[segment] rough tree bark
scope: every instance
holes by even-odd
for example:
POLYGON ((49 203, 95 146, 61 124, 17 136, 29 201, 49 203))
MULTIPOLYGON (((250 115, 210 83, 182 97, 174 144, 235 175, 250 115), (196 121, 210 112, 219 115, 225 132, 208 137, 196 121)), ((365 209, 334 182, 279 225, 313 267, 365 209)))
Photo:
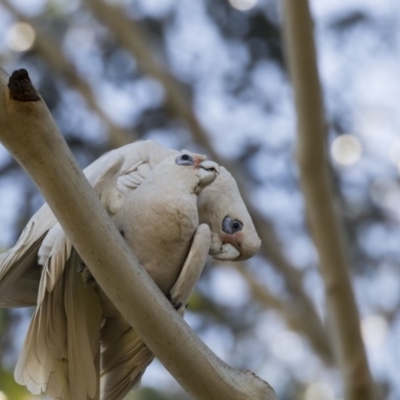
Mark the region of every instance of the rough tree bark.
POLYGON ((75 161, 72 154, 58 130, 44 102, 33 87, 25 70, 15 71, 7 84, 7 74, 0 68, 0 140, 30 175, 40 190, 75 247, 99 284, 117 308, 143 339, 148 346, 177 380, 194 398, 214 400, 242 400, 246 399, 265 400, 277 400, 276 396, 271 386, 249 371, 240 371, 232 368, 219 359, 193 332, 162 294, 134 256, 110 219, 75 161))
POLYGON ((298 159, 302 185, 310 227, 319 254, 321 275, 325 284, 328 325, 332 342, 344 380, 346 400, 371 400, 375 398, 374 388, 360 331, 358 311, 348 272, 349 266, 338 216, 335 209, 334 194, 326 154, 326 130, 324 118, 323 102, 318 73, 316 55, 313 37, 313 25, 307 0, 284 0, 284 30, 290 71, 295 94, 298 122, 298 159))

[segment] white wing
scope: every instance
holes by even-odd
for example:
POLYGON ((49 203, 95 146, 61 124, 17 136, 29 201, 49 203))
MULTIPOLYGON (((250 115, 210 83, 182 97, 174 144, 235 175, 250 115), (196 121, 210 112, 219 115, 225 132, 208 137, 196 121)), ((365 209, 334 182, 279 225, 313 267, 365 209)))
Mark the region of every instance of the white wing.
MULTIPOLYGON (((77 267, 82 261, 74 250, 65 265, 64 271, 53 287, 51 291, 45 291, 42 301, 34 313, 14 374, 17 382, 26 386, 34 395, 45 391, 51 398, 67 400, 71 399, 80 400, 95 399, 99 394, 99 380, 98 367, 100 344, 100 331, 102 316, 102 306, 96 288, 85 286, 80 275, 77 271, 77 267)), ((44 268, 43 275, 47 273, 44 268)))

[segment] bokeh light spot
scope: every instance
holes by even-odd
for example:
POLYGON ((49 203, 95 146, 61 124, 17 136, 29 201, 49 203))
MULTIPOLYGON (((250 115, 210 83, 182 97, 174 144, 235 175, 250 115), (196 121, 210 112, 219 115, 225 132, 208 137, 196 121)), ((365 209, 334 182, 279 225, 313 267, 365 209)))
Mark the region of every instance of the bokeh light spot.
POLYGON ((334 400, 334 392, 332 388, 328 385, 324 383, 314 383, 309 386, 308 387, 306 391, 304 396, 304 400, 334 400))
POLYGON ((362 152, 362 146, 360 140, 353 135, 347 134, 336 137, 331 146, 331 155, 334 161, 340 165, 347 166, 355 164, 361 158, 362 152))
POLYGON ((234 8, 241 11, 246 11, 250 9, 256 5, 258 1, 259 0, 229 0, 230 5, 234 8))
POLYGON ((376 348, 380 347, 383 343, 385 341, 388 329, 388 325, 386 319, 379 315, 371 315, 362 319, 361 326, 361 330, 363 339, 366 346, 372 348, 376 348))
POLYGON ((4 392, 0 391, 0 400, 8 400, 8 398, 4 392))
POLYGON ((9 28, 6 34, 6 42, 9 48, 13 51, 18 52, 22 52, 30 49, 35 41, 35 35, 36 37, 35 31, 32 26, 26 23, 18 22, 20 23, 16 23, 9 28))

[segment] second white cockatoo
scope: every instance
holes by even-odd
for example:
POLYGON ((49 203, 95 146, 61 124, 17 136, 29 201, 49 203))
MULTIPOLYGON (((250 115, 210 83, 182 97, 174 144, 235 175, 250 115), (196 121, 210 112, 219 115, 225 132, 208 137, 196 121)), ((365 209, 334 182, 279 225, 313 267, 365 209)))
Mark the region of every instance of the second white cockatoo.
MULTIPOLYGON (((99 292, 90 286, 90 275, 85 267, 79 274, 75 266, 82 263, 46 204, 32 218, 15 247, 0 257, 0 306, 16 306, 35 305, 39 298, 40 306, 36 312, 38 316, 32 323, 26 346, 42 350, 34 352, 41 360, 21 356, 16 373, 17 378, 33 392, 44 391, 55 398, 74 398, 84 392, 89 399, 96 398, 97 376, 89 366, 91 360, 101 364, 102 374, 102 399, 120 399, 133 386, 140 381, 140 376, 154 357, 141 340, 119 314, 113 314, 112 305, 103 303, 101 307, 88 307, 99 292), (94 338, 101 336, 102 352, 98 354, 92 338, 87 335, 103 313, 109 313, 100 332, 95 330, 94 338), (68 343, 71 348, 61 350, 54 345, 58 336, 65 339, 76 337, 79 332, 80 343, 87 343, 84 351, 71 338, 68 343), (71 395, 65 381, 65 376, 82 376, 73 386, 78 391, 71 395), (34 379, 27 374, 27 370, 36 372, 34 379), (81 365, 77 361, 77 353, 85 362, 81 365), (53 306, 62 303, 62 297, 65 303, 61 308, 53 306), (86 307, 76 308, 76 302, 86 307), (68 363, 64 362, 68 353, 70 357, 68 363), (59 328, 68 325, 66 332, 59 328), (39 320, 47 328, 40 327, 39 320), (29 343, 35 337, 36 343, 29 343), (36 334, 41 329, 42 335, 36 334), (84 283, 81 275, 86 277, 84 283)), ((207 252, 219 259, 238 260, 249 258, 259 249, 260 242, 233 177, 222 167, 216 180, 199 194, 198 199, 199 219, 210 227, 212 240, 209 246, 209 231, 206 225, 201 225, 196 231, 189 254, 178 278, 181 262, 171 282, 177 281, 171 290, 172 300, 182 312, 204 263, 207 252)), ((140 189, 157 165, 173 154, 176 158, 180 153, 149 141, 135 143, 107 153, 86 169, 85 173, 109 213, 117 218, 117 212, 121 205, 121 198, 126 198, 140 189)), ((157 282, 157 278, 153 277, 163 290, 171 284, 157 282)), ((162 275, 162 269, 155 272, 162 275)), ((121 228, 124 235, 128 234, 121 228)))

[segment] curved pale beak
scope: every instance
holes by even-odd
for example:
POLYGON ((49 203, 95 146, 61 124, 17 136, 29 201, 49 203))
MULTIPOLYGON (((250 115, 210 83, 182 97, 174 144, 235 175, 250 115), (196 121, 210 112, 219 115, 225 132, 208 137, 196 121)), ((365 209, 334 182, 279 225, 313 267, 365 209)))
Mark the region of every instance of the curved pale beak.
POLYGON ((216 178, 220 172, 220 166, 216 163, 212 161, 206 160, 205 160, 200 163, 197 175, 199 178, 199 183, 202 188, 212 183, 216 178))

